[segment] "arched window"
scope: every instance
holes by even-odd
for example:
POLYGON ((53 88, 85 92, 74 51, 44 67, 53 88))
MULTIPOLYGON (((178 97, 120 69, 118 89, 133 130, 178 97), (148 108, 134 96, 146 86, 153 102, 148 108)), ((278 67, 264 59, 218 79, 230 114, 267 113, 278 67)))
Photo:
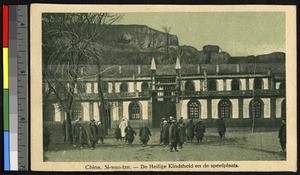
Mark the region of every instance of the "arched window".
POLYGON ((282 102, 281 107, 281 118, 286 118, 286 102, 285 98, 282 102))
POLYGON ((83 118, 83 107, 81 103, 74 103, 73 108, 72 112, 73 110, 72 121, 79 119, 78 118, 84 119, 83 118))
POLYGON ((54 121, 55 115, 55 110, 54 105, 49 104, 45 104, 44 106, 43 104, 43 121, 54 121))
POLYGON ((234 90, 240 90, 240 81, 236 79, 233 79, 231 82, 231 89, 234 90))
POLYGON ((232 105, 230 101, 228 100, 224 100, 224 99, 220 101, 218 105, 219 117, 220 118, 231 118, 232 114, 232 105))
POLYGON ((209 80, 208 83, 208 90, 211 91, 216 91, 217 89, 217 84, 216 80, 209 80))
POLYGON ((141 86, 142 86, 142 92, 147 92, 149 90, 149 86, 147 82, 143 82, 141 86))
POLYGON ((201 107, 199 102, 197 101, 199 100, 193 99, 189 101, 187 105, 188 109, 188 118, 191 119, 199 119, 200 117, 200 113, 201 107))
POLYGON ((128 92, 128 84, 124 82, 122 82, 120 86, 120 92, 128 92))
POLYGON ((141 119, 141 107, 139 103, 140 102, 131 102, 129 105, 129 119, 132 120, 137 120, 141 119))
POLYGON ((250 103, 249 110, 250 118, 254 117, 257 118, 263 118, 264 104, 262 100, 260 99, 253 99, 253 101, 252 99, 250 103))
POLYGON ((101 85, 102 91, 103 93, 107 93, 108 91, 108 83, 106 82, 102 82, 101 85))
POLYGON ((188 80, 187 82, 186 80, 185 87, 185 91, 195 91, 195 89, 194 82, 190 80, 188 80))
POLYGON ((285 82, 281 82, 279 86, 279 89, 283 90, 287 88, 286 87, 285 82))
POLYGON ((86 93, 86 82, 78 82, 77 85, 77 93, 86 93))
POLYGON ((263 80, 260 78, 255 78, 254 81, 254 90, 258 90, 263 89, 263 80))

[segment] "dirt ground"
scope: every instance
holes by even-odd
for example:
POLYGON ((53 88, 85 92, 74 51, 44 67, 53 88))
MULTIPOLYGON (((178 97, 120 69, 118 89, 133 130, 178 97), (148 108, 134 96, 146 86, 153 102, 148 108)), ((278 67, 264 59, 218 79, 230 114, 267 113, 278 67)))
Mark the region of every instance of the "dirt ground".
POLYGON ((81 162, 85 161, 92 162, 103 162, 146 161, 233 161, 237 160, 241 161, 246 160, 250 161, 259 160, 286 160, 286 155, 282 153, 278 139, 278 132, 274 131, 263 131, 252 133, 247 130, 241 131, 229 130, 226 134, 226 140, 220 140, 217 134, 214 130, 208 130, 205 135, 203 143, 198 144, 196 143, 196 138, 194 138, 194 143, 184 143, 183 148, 178 150, 180 152, 170 152, 169 146, 159 146, 159 131, 156 129, 152 129, 152 136, 147 146, 143 148, 138 135, 131 146, 122 142, 117 143, 112 134, 109 134, 106 138, 104 144, 97 144, 95 149, 93 150, 89 147, 77 148, 62 142, 62 138, 56 139, 52 138, 49 150, 44 153, 44 161, 63 162, 81 162))

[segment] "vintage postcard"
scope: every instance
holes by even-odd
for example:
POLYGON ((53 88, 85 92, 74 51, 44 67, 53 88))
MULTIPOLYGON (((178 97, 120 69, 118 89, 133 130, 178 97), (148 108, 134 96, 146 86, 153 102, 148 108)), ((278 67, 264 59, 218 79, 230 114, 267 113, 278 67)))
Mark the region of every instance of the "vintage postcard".
POLYGON ((297 140, 296 75, 296 6, 203 6, 159 5, 78 5, 32 4, 31 9, 30 29, 31 43, 31 79, 31 169, 47 171, 296 171, 297 140))

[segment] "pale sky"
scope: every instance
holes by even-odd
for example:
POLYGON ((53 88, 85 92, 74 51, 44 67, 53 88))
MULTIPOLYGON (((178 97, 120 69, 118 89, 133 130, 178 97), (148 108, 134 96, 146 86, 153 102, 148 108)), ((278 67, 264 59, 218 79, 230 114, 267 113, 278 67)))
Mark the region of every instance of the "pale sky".
POLYGON ((179 40, 179 45, 190 45, 196 48, 200 51, 204 45, 216 45, 220 46, 222 50, 227 52, 232 56, 241 56, 265 54, 277 51, 285 52, 285 12, 210 12, 178 13, 174 12, 172 13, 123 13, 123 19, 117 24, 141 24, 162 31, 163 26, 171 27, 171 34, 177 35, 179 40))

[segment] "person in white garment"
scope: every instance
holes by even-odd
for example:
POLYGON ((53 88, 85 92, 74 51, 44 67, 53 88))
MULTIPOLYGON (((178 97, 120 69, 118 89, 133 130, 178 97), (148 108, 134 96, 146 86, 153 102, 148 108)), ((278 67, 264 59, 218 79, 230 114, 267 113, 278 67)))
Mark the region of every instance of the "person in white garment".
POLYGON ((126 135, 125 129, 128 125, 128 121, 124 118, 122 118, 122 120, 119 125, 119 127, 121 130, 121 135, 123 141, 125 139, 125 135, 126 135))

